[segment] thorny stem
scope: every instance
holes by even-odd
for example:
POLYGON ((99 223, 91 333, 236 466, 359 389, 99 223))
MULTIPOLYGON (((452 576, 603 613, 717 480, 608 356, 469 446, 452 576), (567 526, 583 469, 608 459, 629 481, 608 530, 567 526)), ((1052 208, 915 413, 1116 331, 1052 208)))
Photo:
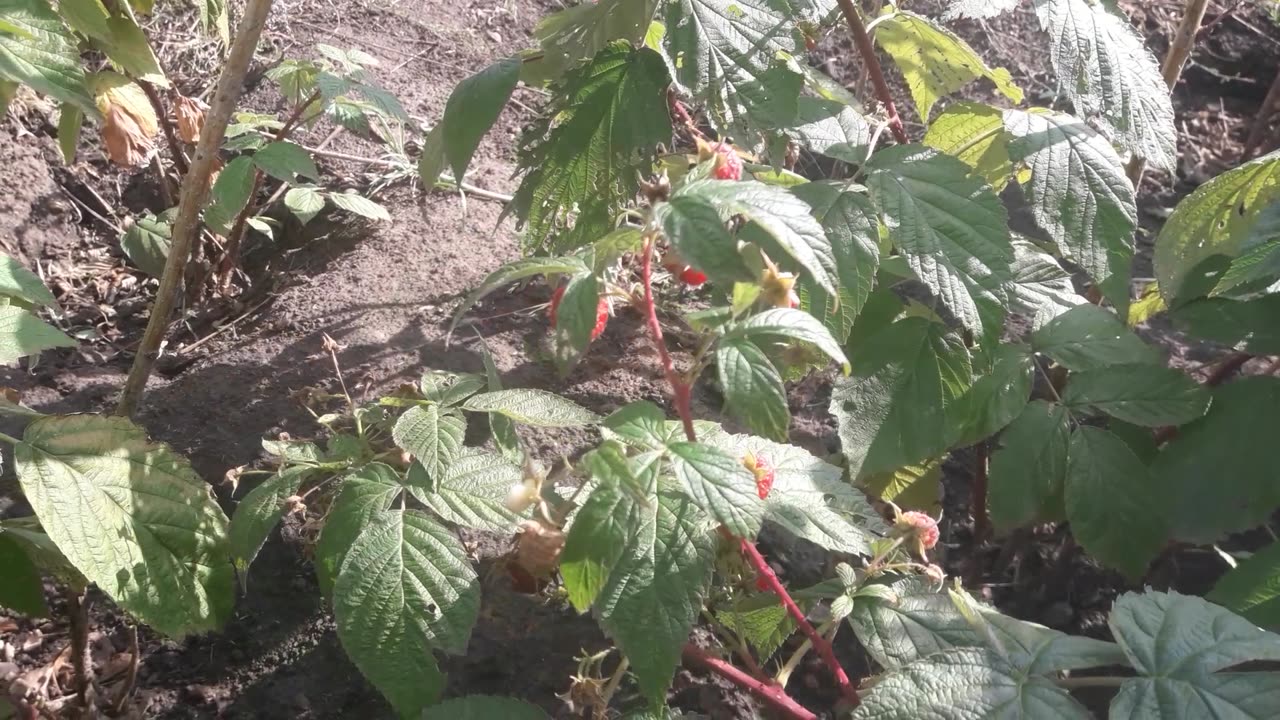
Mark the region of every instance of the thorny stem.
POLYGON ((854 41, 864 64, 866 72, 870 76, 877 99, 884 108, 889 126, 899 144, 908 144, 909 140, 897 110, 891 91, 886 82, 881 65, 869 35, 858 11, 851 0, 837 0, 853 36, 854 41))
POLYGON ((687 664, 699 667, 716 674, 747 690, 774 709, 780 716, 789 720, 818 720, 816 715, 800 705, 779 686, 753 678, 729 662, 711 655, 702 649, 691 643, 686 643, 682 652, 683 659, 687 664))
POLYGON ((208 113, 189 169, 183 178, 177 216, 173 226, 169 252, 145 333, 138 349, 117 409, 117 415, 129 417, 134 414, 154 364, 178 295, 178 287, 184 277, 193 242, 199 226, 199 214, 209 188, 211 174, 225 130, 242 90, 245 77, 272 4, 272 0, 248 0, 235 39, 219 78, 212 105, 208 113))
MULTIPOLYGON (((1194 47, 1208 4, 1208 0, 1187 0, 1183 16, 1166 56, 1162 66, 1162 74, 1169 91, 1172 92, 1194 47)), ((1139 188, 1147 159, 1135 154, 1128 164, 1127 174, 1135 189, 1139 188)))
MULTIPOLYGON (((812 643, 828 666, 842 695, 850 705, 856 707, 860 701, 857 692, 835 655, 830 643, 816 631, 808 621, 804 612, 796 603, 754 544, 749 539, 735 538, 721 526, 721 535, 738 543, 740 552, 771 591, 778 597, 801 631, 812 643)), ((652 287, 653 236, 646 240, 642 253, 642 280, 644 288, 645 314, 667 379, 672 387, 675 406, 683 424, 689 442, 696 442, 696 433, 693 423, 690 400, 692 383, 684 381, 675 370, 674 364, 666 347, 657 313, 652 287)), ((741 672, 742 677, 756 684, 760 682, 741 672)))

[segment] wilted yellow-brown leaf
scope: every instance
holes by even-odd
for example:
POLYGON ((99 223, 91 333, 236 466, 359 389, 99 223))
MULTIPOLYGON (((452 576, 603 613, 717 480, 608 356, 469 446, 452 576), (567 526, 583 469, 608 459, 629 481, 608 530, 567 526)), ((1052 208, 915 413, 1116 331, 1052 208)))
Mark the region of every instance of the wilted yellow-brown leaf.
POLYGON ((178 133, 182 140, 187 143, 196 143, 204 123, 205 115, 208 106, 200 100, 179 95, 174 105, 174 112, 177 123, 178 133))

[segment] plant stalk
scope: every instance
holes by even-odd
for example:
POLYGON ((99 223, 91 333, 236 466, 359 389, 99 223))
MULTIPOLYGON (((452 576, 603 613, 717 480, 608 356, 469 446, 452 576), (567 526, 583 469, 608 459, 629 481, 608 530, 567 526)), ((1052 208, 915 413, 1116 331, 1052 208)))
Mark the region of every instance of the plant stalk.
POLYGON ((974 541, 980 545, 986 538, 990 531, 990 521, 987 502, 988 494, 989 446, 986 440, 982 440, 975 447, 975 464, 973 480, 971 487, 971 509, 974 520, 974 541))
POLYGON ((70 624, 70 651, 79 713, 82 718, 97 717, 96 701, 93 684, 93 666, 88 643, 90 619, 89 614, 90 602, 87 591, 68 590, 67 596, 70 624))
MULTIPOLYGON (((249 219, 263 207, 256 202, 256 198, 265 180, 265 174, 261 169, 255 168, 252 188, 247 202, 235 218, 227 237, 227 244, 220 263, 217 284, 218 289, 225 292, 229 287, 232 273, 237 267, 241 248, 249 219)), ((280 142, 288 138, 300 123, 306 110, 323 96, 318 89, 294 108, 281 127, 273 136, 273 142, 280 142)))
POLYGON ((165 335, 199 225, 199 214, 209 190, 210 178, 226 128, 243 89, 244 80, 272 5, 272 0, 248 0, 233 43, 225 63, 188 172, 184 175, 176 220, 173 225, 171 245, 147 327, 137 352, 117 408, 117 415, 133 417, 157 357, 158 350, 165 335))
POLYGON ((1280 106, 1280 72, 1277 73, 1251 128, 1242 152, 1241 162, 1252 159, 1264 141, 1266 133, 1270 126, 1270 118, 1280 106))
MULTIPOLYGON (((1175 87, 1186 63, 1193 49, 1208 6, 1208 0, 1187 0, 1182 19, 1167 53, 1162 66, 1162 75, 1171 94, 1175 87)), ((1146 158, 1135 154, 1131 159, 1127 168, 1127 175, 1136 190, 1140 185, 1146 164, 1146 158)))
MULTIPOLYGON (((802 632, 812 643, 828 666, 842 695, 852 708, 860 703, 857 692, 835 655, 830 643, 816 631, 754 544, 748 539, 735 537, 721 526, 720 533, 726 538, 737 542, 741 553, 772 592, 777 595, 802 632)), ((697 441, 691 410, 692 380, 687 382, 677 373, 664 341, 652 289, 652 270, 653 238, 645 241, 642 253, 642 280, 644 288, 645 314, 667 379, 672 387, 676 409, 682 421, 686 436, 691 443, 697 441)), ((744 677, 751 678, 743 672, 744 677)))
POLYGON ((867 73, 870 77, 877 98, 885 110, 889 127, 898 143, 906 145, 910 142, 896 108, 892 93, 886 82, 883 71, 871 39, 858 11, 851 0, 838 0, 839 5, 849 27, 867 73))
POLYGON ((797 703, 779 686, 753 678, 729 662, 711 655, 702 649, 688 642, 683 649, 682 655, 684 662, 716 674, 745 689, 770 706, 779 716, 788 720, 818 720, 816 715, 797 703))

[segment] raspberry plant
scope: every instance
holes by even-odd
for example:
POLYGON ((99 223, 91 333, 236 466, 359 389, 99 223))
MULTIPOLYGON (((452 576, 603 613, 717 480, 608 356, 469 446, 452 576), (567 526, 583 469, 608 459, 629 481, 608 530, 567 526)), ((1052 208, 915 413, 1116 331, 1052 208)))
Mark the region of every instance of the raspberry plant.
MULTIPOLYGON (((941 535, 931 508, 944 459, 978 460, 971 492, 977 535, 1062 520, 1089 555, 1137 582, 1170 543, 1214 545, 1229 533, 1265 524, 1279 504, 1267 439, 1280 411, 1280 381, 1266 375, 1225 382, 1253 356, 1280 353, 1279 153, 1249 161, 1204 185, 1177 207, 1154 243, 1155 283, 1132 298, 1136 197, 1144 168, 1173 171, 1178 143, 1169 91, 1190 47, 1176 42, 1162 69, 1117 8, 1084 0, 1032 0, 1061 86, 1054 108, 1029 107, 1007 71, 991 67, 941 23, 892 5, 868 19, 848 0, 602 0, 553 13, 537 27, 539 48, 498 62, 459 84, 423 144, 418 172, 431 188, 447 166, 460 187, 474 152, 520 82, 548 89, 547 105, 519 142, 519 185, 511 205, 530 255, 494 271, 460 306, 454 323, 496 289, 543 276, 550 285, 555 364, 571 372, 617 312, 639 311, 671 395, 671 411, 645 400, 599 415, 547 390, 506 389, 487 355, 485 376, 432 370, 416 385, 370 402, 315 392, 305 399, 327 431, 323 441, 267 440, 279 466, 242 498, 230 525, 183 461, 122 418, 37 417, 15 444, 18 474, 37 516, 2 524, 3 604, 39 612, 42 569, 78 589, 91 581, 140 619, 171 635, 214 628, 229 610, 231 569, 247 577, 255 554, 286 512, 312 531, 317 572, 349 657, 401 716, 543 716, 539 709, 499 697, 440 700, 445 683, 434 653, 464 653, 481 604, 481 583, 455 530, 465 528, 515 536, 508 568, 516 584, 593 613, 617 650, 584 659, 568 695, 600 716, 614 709, 662 717, 673 673, 682 662, 744 687, 780 717, 916 718, 933 716, 1090 717, 1072 689, 1111 686, 1114 717, 1264 716, 1280 675, 1236 666, 1280 657, 1275 597, 1276 547, 1263 550, 1230 572, 1207 600, 1156 591, 1121 595, 1107 621, 1115 642, 1072 636, 1003 615, 975 600, 930 560, 941 535), (791 444, 786 380, 829 369, 839 367, 830 405, 841 443, 839 458, 821 458, 791 444), (1129 327, 1160 313, 1189 334, 1235 347, 1203 384, 1169 366, 1129 327), (755 544, 765 525, 839 555, 832 577, 810 588, 786 588, 755 544), (848 25, 876 97, 870 111, 800 57, 841 21, 848 25), (521 441, 524 427, 591 427, 600 438, 572 461, 547 472, 521 441), (807 709, 786 692, 789 677, 810 651, 819 656, 841 698, 833 707, 807 709), (884 77, 876 45, 900 71, 926 131, 912 142, 884 77), (874 662, 874 678, 850 678, 831 645, 846 626, 874 662), (693 415, 693 392, 713 385, 741 434, 693 415), (989 82, 1010 107, 949 100, 976 81, 989 82), (699 309, 668 301, 667 287, 698 288, 699 309), (1026 210, 1027 228, 1013 232, 1007 203, 1026 210), (465 445, 469 424, 488 428, 483 445, 465 445), (665 340, 674 330, 690 352, 673 357, 665 340), (701 620, 715 641, 691 640, 701 620)), ((285 203, 302 218, 319 208, 281 131, 321 108, 344 124, 396 116, 398 104, 372 87, 361 56, 325 49, 322 64, 289 63, 273 73, 296 106, 288 122, 246 117, 228 142, 254 153, 223 168, 205 216, 250 226, 253 190, 266 174, 293 184, 285 203)), ((0 3, 0 72, 92 114, 76 85, 75 38, 43 0, 0 3), (54 52, 56 74, 26 60, 34 48, 54 52)), ((0 338, 13 357, 68 342, 22 307, 47 303, 28 276, 12 268, 11 334, 0 338)), ((173 235, 189 236, 213 163, 196 152, 173 235)), ((946 18, 993 16, 1017 4, 956 1, 946 18)), ((170 302, 189 249, 168 255, 160 300, 170 302)), ((1184 37, 1194 37, 1204 5, 1189 4, 1184 37)), ((67 24, 111 57, 111 41, 67 24)), ((144 351, 130 387, 139 391, 150 362, 144 351)), ((207 137, 222 145, 228 107, 207 137)), ((143 71, 113 57, 126 79, 143 71)), ((125 132, 121 153, 139 150, 125 132)))

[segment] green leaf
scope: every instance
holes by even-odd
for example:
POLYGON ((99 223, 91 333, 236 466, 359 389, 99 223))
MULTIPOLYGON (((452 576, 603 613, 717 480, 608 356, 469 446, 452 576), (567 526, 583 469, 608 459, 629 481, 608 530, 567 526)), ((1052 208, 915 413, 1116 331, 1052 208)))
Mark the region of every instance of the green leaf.
POLYGON ((947 717, 998 718, 1009 720, 1038 720, 1043 717, 1058 720, 1090 720, 1093 716, 1066 691, 1044 677, 1025 675, 991 651, 978 648, 964 648, 945 651, 914 662, 885 677, 863 696, 863 701, 851 716, 855 720, 917 720, 922 717, 937 718, 947 717), (958 709, 963 709, 964 715, 955 715, 958 709))
POLYGON ((272 440, 264 438, 261 442, 262 447, 265 452, 279 459, 282 465, 295 463, 306 464, 316 464, 324 461, 324 453, 314 442, 293 440, 272 440))
POLYGON ((549 257, 531 256, 505 264, 487 275, 480 285, 471 291, 455 311, 450 327, 450 333, 456 327, 463 316, 481 299, 496 289, 517 281, 541 275, 560 274, 576 275, 591 272, 579 257, 549 257))
MULTIPOLYGON (((210 192, 211 203, 206 209, 204 215, 206 222, 215 230, 224 234, 228 232, 235 218, 249 201, 253 192, 256 172, 251 158, 247 156, 240 156, 231 160, 219 173, 210 192)), ((299 218, 305 224, 323 205, 323 201, 315 190, 308 188, 292 188, 286 193, 285 203, 299 218), (304 217, 304 212, 299 210, 299 197, 308 193, 314 196, 318 204, 310 215, 304 217)))
POLYGON ((496 122, 517 84, 521 70, 521 60, 515 56, 498 61, 459 83, 450 95, 442 119, 445 154, 453 170, 453 176, 457 182, 462 182, 473 155, 483 137, 496 122))
POLYGON ((616 214, 638 192, 638 177, 649 173, 657 144, 670 142, 671 130, 665 95, 669 77, 661 56, 648 48, 635 49, 627 42, 613 42, 598 53, 591 62, 567 72, 562 83, 553 90, 554 101, 543 118, 533 124, 522 137, 518 165, 523 178, 511 206, 525 228, 525 242, 531 247, 574 248, 586 245, 614 227, 616 214))
POLYGON ((44 596, 44 590, 40 572, 21 545, 0 527, 0 576, 5 580, 0 586, 0 607, 31 617, 47 617, 49 613, 44 596))
POLYGON ((542 50, 540 56, 525 57, 519 78, 529 84, 535 85, 559 78, 566 69, 578 65, 580 61, 591 58, 615 40, 627 40, 638 45, 645 39, 658 4, 657 0, 603 0, 595 3, 582 3, 545 15, 535 27, 533 32, 542 50))
POLYGON ((832 392, 830 410, 836 418, 842 449, 854 479, 890 471, 938 456, 947 447, 954 432, 947 418, 947 407, 968 389, 971 377, 970 358, 960 339, 941 325, 916 316, 893 323, 859 345, 852 359, 853 376, 837 380, 832 392))
POLYGON ((1137 216, 1133 185, 1126 176, 1123 162, 1110 143, 1082 121, 1068 115, 1048 112, 1025 112, 1010 110, 1005 113, 1004 122, 1010 136, 1009 153, 1013 161, 1027 165, 1031 171, 1025 190, 1035 223, 1044 230, 1063 256, 1080 266, 1100 285, 1114 277, 1127 294, 1137 216))
POLYGON ((444 128, 443 123, 437 123, 427 134, 423 141, 417 169, 419 178, 424 188, 428 192, 436 187, 445 165, 444 128))
POLYGON ((988 483, 989 509, 992 522, 1001 529, 1010 529, 1026 525, 1045 516, 1047 507, 1051 501, 1062 496, 1067 472, 1070 437, 1069 413, 1063 406, 1033 399, 1007 428, 1001 438, 1001 448, 991 454, 988 483))
POLYGON ((759 530, 766 503, 758 496, 755 476, 744 466, 742 458, 734 457, 713 446, 690 442, 675 442, 668 445, 672 460, 672 468, 683 492, 735 536, 745 538, 753 538, 759 530))
POLYGON ((959 102, 949 106, 930 123, 922 143, 961 160, 997 191, 1003 190, 1014 171, 1010 156, 1009 137, 1005 130, 1003 111, 982 103, 959 102))
POLYGON ((1206 596, 1207 600, 1227 608, 1256 624, 1272 628, 1280 626, 1280 543, 1272 543, 1246 559, 1219 579, 1212 591, 1206 596))
MULTIPOLYGON (((810 312, 821 319, 839 343, 844 341, 872 291, 879 262, 879 224, 874 206, 859 186, 832 182, 809 182, 792 188, 791 193, 808 204, 814 217, 819 221, 830 244, 834 261, 838 303, 833 303, 831 297, 815 292, 808 293, 813 303, 810 312)), ((808 278, 802 278, 801 284, 807 287, 812 283, 808 278)))
POLYGON ((1200 544, 1216 542, 1228 533, 1262 525, 1280 504, 1280 487, 1274 481, 1277 465, 1272 431, 1280 421, 1280 378, 1246 377, 1214 389, 1212 405, 1204 417, 1180 428, 1177 436, 1167 444, 1151 465, 1153 475, 1161 479, 1161 494, 1174 538, 1200 544))
POLYGON ((623 442, 646 449, 664 449, 667 442, 671 439, 666 432, 666 416, 662 409, 650 401, 637 401, 628 404, 613 412, 602 421, 603 427, 614 434, 623 442))
POLYGON ((1081 0, 1035 0, 1034 4, 1041 28, 1051 36, 1050 60, 1058 78, 1059 89, 1082 117, 1100 116, 1110 125, 1117 143, 1124 149, 1144 157, 1154 167, 1173 172, 1177 157, 1177 136, 1170 94, 1155 57, 1143 46, 1143 40, 1114 4, 1081 0))
POLYGON ((789 308, 775 308, 766 310, 734 324, 729 328, 724 336, 726 340, 739 339, 753 340, 757 338, 785 338, 813 344, 848 371, 849 362, 839 344, 824 325, 817 319, 805 312, 789 308))
POLYGON ((298 184, 303 177, 319 181, 320 175, 310 154, 303 147, 288 141, 274 141, 252 154, 251 158, 254 165, 268 175, 289 184, 298 184))
POLYGON ((662 20, 667 28, 666 51, 675 66, 675 80, 708 107, 712 126, 722 129, 734 124, 785 128, 794 119, 801 86, 800 77, 779 58, 800 54, 801 48, 789 9, 784 3, 772 3, 765 0, 675 0, 667 4, 662 20))
POLYGON ((391 216, 385 207, 367 198, 353 192, 329 192, 326 196, 338 208, 365 218, 377 221, 390 222, 391 216))
POLYGON ((774 470, 774 482, 764 502, 764 519, 778 525, 792 535, 833 551, 865 555, 870 553, 871 544, 879 537, 888 533, 888 528, 863 494, 844 481, 841 469, 814 456, 798 447, 748 435, 709 435, 703 433, 704 443, 718 448, 731 458, 745 458, 748 453, 767 462, 774 470))
POLYGON ((74 163, 82 125, 84 120, 84 112, 78 107, 68 103, 64 103, 60 106, 57 136, 59 149, 65 164, 70 165, 74 163))
POLYGON ((1115 365, 1144 363, 1150 365, 1162 365, 1158 350, 1146 344, 1130 331, 1120 319, 1110 312, 1092 304, 1084 304, 1067 311, 1031 334, 1032 347, 1038 352, 1043 353, 1071 371, 1076 371, 1103 368, 1115 365))
POLYGON ((790 127, 783 128, 783 132, 809 151, 850 162, 860 163, 865 159, 872 134, 872 125, 866 118, 845 102, 802 95, 798 100, 798 109, 796 123, 790 127))
POLYGON ((1027 405, 1031 393, 1034 376, 1034 362, 1027 348, 1016 343, 997 347, 995 363, 989 374, 980 377, 948 410, 952 417, 952 425, 960 432, 953 444, 959 446, 971 445, 998 432, 1015 419, 1027 405))
POLYGON ((1024 239, 1015 239, 1013 243, 1015 259, 1012 266, 1013 282, 1010 288, 1010 304, 1013 311, 1025 315, 1031 320, 1031 330, 1038 330, 1049 321, 1071 309, 1086 302, 1075 290, 1069 273, 1051 256, 1024 239))
POLYGON ((724 288, 731 288, 736 281, 755 280, 738 252, 738 242, 727 230, 718 210, 710 201, 695 195, 678 195, 654 209, 655 218, 661 225, 664 234, 680 256, 693 267, 704 272, 713 283, 724 288))
POLYGON ((485 388, 487 384, 486 379, 472 373, 455 373, 447 371, 426 370, 419 382, 419 389, 425 399, 448 406, 456 405, 485 388))
POLYGON ((883 214, 890 238, 906 258, 913 272, 966 328, 978 335, 995 332, 1002 320, 1007 299, 1003 285, 1013 278, 1010 266, 1014 259, 1004 206, 989 186, 971 177, 963 161, 920 146, 896 146, 875 154, 868 165, 872 171, 866 180, 873 199, 883 214))
POLYGON ((0 364, 9 364, 22 357, 32 355, 48 349, 59 347, 75 347, 75 341, 57 329, 45 323, 25 309, 12 305, 0 306, 0 364))
POLYGON ((594 603, 626 549, 629 538, 642 528, 657 501, 656 480, 661 458, 655 453, 647 453, 628 459, 617 443, 606 443, 583 459, 583 464, 597 485, 576 515, 562 552, 560 568, 570 603, 580 612, 584 612, 594 603))
POLYGON ((948 22, 958 19, 989 19, 1013 10, 1019 5, 1019 0, 949 0, 947 7, 942 14, 942 19, 948 22))
POLYGON ((557 308, 555 327, 555 360, 560 373, 565 376, 579 361, 592 341, 598 313, 600 297, 600 284, 594 274, 581 274, 570 279, 557 308))
POLYGON ((1238 254, 1218 284, 1215 294, 1230 290, 1246 284, 1262 281, 1270 283, 1280 279, 1280 202, 1273 202, 1259 213, 1255 222, 1241 244, 1238 254))
POLYGON ((717 611, 716 620, 740 636, 756 650, 761 662, 767 662, 772 656, 795 631, 795 622, 775 594, 768 593, 737 598, 730 607, 717 611))
POLYGON ((404 489, 399 476, 391 467, 381 463, 370 463, 347 475, 342 481, 341 490, 332 505, 316 545, 316 567, 319 583, 325 595, 332 595, 334 582, 353 543, 375 515, 390 509, 392 502, 404 489))
POLYGON ((431 478, 443 477, 448 468, 456 458, 461 450, 466 428, 466 419, 457 410, 443 409, 438 404, 410 407, 397 421, 392 432, 396 445, 409 452, 422 464, 431 478))
POLYGON ((539 707, 514 698, 479 695, 471 695, 466 697, 451 699, 429 707, 422 713, 421 720, 518 720, 549 720, 549 716, 539 707))
POLYGON ((134 265, 153 277, 159 278, 163 275, 171 242, 172 229, 169 222, 148 212, 134 220, 134 221, 120 238, 121 249, 134 265))
POLYGON ((602 627, 630 661, 641 691, 653 706, 662 705, 673 675, 680 662, 681 653, 702 607, 711 577, 716 546, 707 519, 692 503, 678 496, 659 494, 656 501, 645 507, 596 603, 602 627))
POLYGON ((726 338, 716 346, 715 359, 721 389, 724 394, 726 411, 743 422, 754 431, 775 440, 786 440, 790 420, 790 414, 784 385, 780 374, 762 350, 747 339, 726 338))
POLYGON ((8 540, 18 545, 41 573, 50 575, 70 588, 76 590, 83 590, 90 584, 84 577, 70 562, 57 546, 41 528, 36 517, 29 516, 0 521, 0 530, 8 540))
POLYGON ((599 423, 599 416, 569 400, 547 391, 526 388, 482 393, 472 396, 462 405, 463 409, 474 412, 500 413, 519 423, 539 427, 579 427, 599 423))
POLYGON ((239 503, 231 520, 228 532, 230 550, 234 563, 243 570, 247 568, 253 561, 284 513, 286 499, 297 494, 302 483, 316 468, 299 465, 287 468, 272 476, 248 493, 239 503))
POLYGON ((887 670, 899 669, 917 660, 952 648, 977 646, 981 644, 980 638, 946 595, 941 593, 923 577, 911 576, 888 585, 892 597, 886 600, 867 598, 856 601, 848 621, 855 634, 876 663, 887 670))
POLYGON ((97 118, 101 115, 85 85, 86 81, 75 38, 64 26, 51 5, 44 0, 0 0, 0 21, 13 30, 0 32, 0 77, 27 85, 38 92, 78 107, 90 117, 97 118))
POLYGON ((27 269, 16 259, 6 254, 0 253, 0 295, 18 299, 32 305, 56 307, 56 300, 39 276, 27 269))
MULTIPOLYGON (((495 444, 503 455, 509 459, 518 462, 523 460, 524 454, 520 446, 520 441, 515 429, 515 425, 511 419, 504 415, 493 413, 489 415, 489 424, 495 444)), ((481 355, 486 371, 486 381, 487 389, 491 391, 503 390, 503 386, 498 370, 487 347, 481 344, 481 355)))
POLYGON ((930 460, 922 463, 904 466, 894 471, 863 477, 858 482, 858 486, 873 497, 892 502, 902 510, 916 510, 935 515, 941 508, 941 495, 942 465, 940 461, 930 460))
POLYGON ((1112 717, 1156 717, 1177 720, 1208 717, 1259 718, 1270 716, 1280 695, 1280 672, 1216 672, 1247 661, 1280 659, 1280 636, 1261 630, 1248 621, 1200 598, 1172 593, 1148 592, 1143 594, 1127 593, 1117 600, 1108 625, 1141 677, 1126 680, 1112 704, 1112 717))
POLYGON ((320 214, 320 210, 324 210, 324 196, 315 187, 291 187, 288 192, 284 192, 284 205, 303 226, 320 214))
POLYGON ((1084 549, 1104 564, 1117 569, 1132 578, 1140 577, 1165 544, 1167 532, 1163 519, 1157 512, 1160 495, 1167 491, 1162 487, 1158 490, 1153 474, 1124 441, 1107 431, 1082 425, 1071 436, 1065 491, 1066 514, 1075 538, 1084 549))
POLYGON ((226 0, 201 0, 197 6, 199 11, 201 27, 206 34, 215 35, 224 47, 229 47, 231 43, 229 25, 229 15, 226 0))
POLYGON ((960 37, 925 18, 909 12, 887 8, 883 14, 891 17, 877 21, 875 36, 877 42, 890 56, 903 74, 921 116, 927 124, 933 106, 937 100, 958 90, 979 77, 985 77, 993 82, 997 90, 1015 104, 1021 103, 1024 93, 1013 83, 1008 69, 988 67, 979 55, 960 37))
POLYGON ((109 13, 101 0, 64 0, 57 5, 59 14, 69 27, 88 38, 109 41, 111 36, 108 24, 109 13))
POLYGON ((453 534, 415 510, 377 512, 356 539, 339 572, 334 589, 334 614, 339 638, 350 659, 403 717, 418 716, 424 708, 438 699, 444 687, 444 677, 437 667, 432 648, 455 654, 464 654, 480 609, 480 585, 461 544, 453 534))
POLYGON ((758 229, 753 238, 778 246, 765 248, 777 257, 779 251, 788 255, 808 273, 811 280, 826 292, 834 293, 836 268, 833 250, 821 224, 814 218, 807 203, 785 189, 753 181, 734 182, 714 180, 702 180, 684 184, 677 193, 676 197, 699 197, 714 206, 725 221, 739 214, 752 222, 743 232, 753 227, 758 229))
POLYGON ((115 66, 131 77, 153 83, 162 87, 168 87, 169 82, 144 32, 133 15, 132 11, 124 6, 120 6, 117 14, 112 15, 107 21, 110 37, 99 42, 104 52, 115 66))
POLYGON ((1209 406, 1210 394, 1204 387, 1179 370, 1157 366, 1140 364, 1115 366, 1072 373, 1061 400, 1069 409, 1091 406, 1115 418, 1146 427, 1185 424, 1203 415, 1209 406))
POLYGON ((521 467, 502 455, 470 451, 455 458, 442 475, 427 477, 421 465, 411 466, 406 482, 411 493, 429 509, 448 522, 468 528, 498 532, 512 532, 518 519, 517 514, 507 509, 504 502, 512 486, 523 481, 521 467))
POLYGON ((42 417, 31 422, 15 450, 16 471, 24 493, 49 537, 79 571, 123 608, 158 631, 173 637, 215 629, 229 618, 233 603, 234 574, 228 559, 227 521, 204 480, 179 456, 164 445, 149 442, 143 430, 124 418, 88 415, 42 417))
POLYGON ((1175 309, 1171 314, 1171 318, 1177 326, 1194 336, 1238 347, 1247 352, 1266 355, 1271 354, 1280 354, 1280 314, 1280 294, 1269 294, 1254 299, 1241 301, 1218 298, 1201 299, 1175 309))

